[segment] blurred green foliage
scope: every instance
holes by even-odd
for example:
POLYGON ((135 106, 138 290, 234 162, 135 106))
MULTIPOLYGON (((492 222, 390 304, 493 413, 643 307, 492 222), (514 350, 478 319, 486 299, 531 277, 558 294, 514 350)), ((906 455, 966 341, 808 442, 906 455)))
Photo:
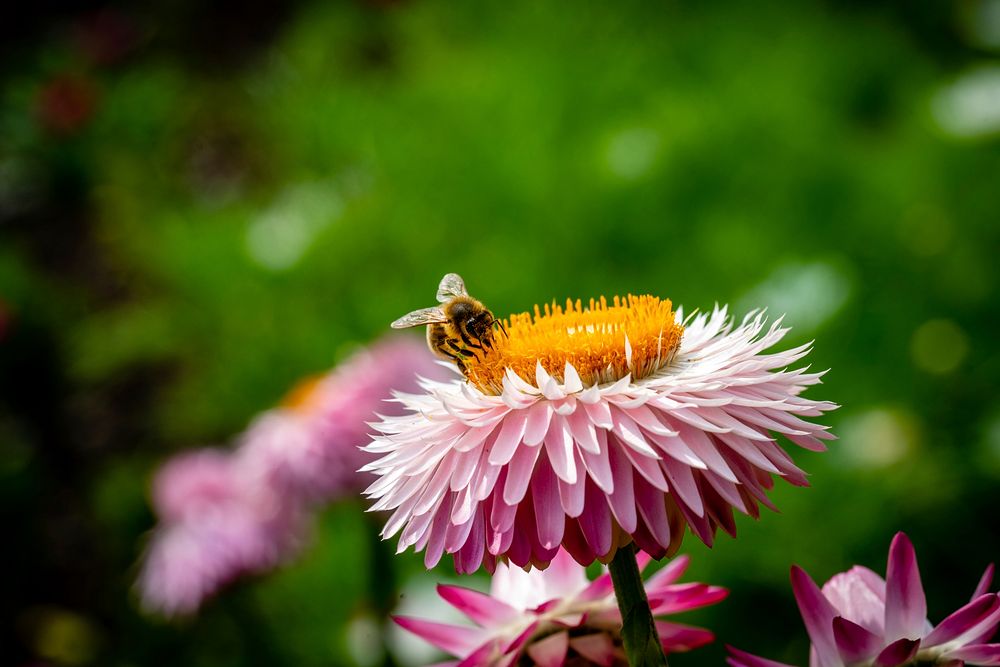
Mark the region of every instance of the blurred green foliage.
POLYGON ((720 643, 670 664, 720 664, 725 642, 774 658, 801 663, 808 645, 787 582, 788 566, 798 562, 820 581, 856 562, 881 572, 892 533, 905 529, 917 546, 934 622, 969 595, 983 566, 998 557, 997 482, 1000 477, 998 289, 1000 146, 995 133, 959 138, 935 117, 935 101, 969 63, 992 57, 988 47, 964 45, 958 4, 711 3, 688 7, 670 3, 450 3, 417 0, 397 3, 304 4, 277 16, 228 6, 210 37, 196 32, 206 10, 117 12, 119 57, 101 60, 81 49, 75 13, 45 20, 37 41, 10 48, 0 92, 0 503, 11 533, 3 558, 10 591, 2 596, 5 654, 66 664, 354 665, 366 615, 380 608, 365 583, 381 579, 372 564, 389 562, 398 582, 421 576, 420 560, 411 554, 378 561, 360 505, 334 507, 317 521, 314 547, 296 565, 223 595, 194 620, 172 624, 140 616, 129 591, 144 533, 153 525, 144 497, 149 472, 171 451, 230 438, 302 376, 327 368, 358 343, 378 337, 394 317, 430 303, 439 276, 453 270, 498 314, 523 310, 540 301, 633 291, 666 295, 689 310, 729 302, 738 312, 765 306, 793 327, 789 345, 815 338, 814 367, 833 369, 812 395, 844 406, 830 420, 842 438, 826 454, 794 453, 815 484, 806 491, 779 484, 773 496, 782 513, 740 522, 740 539, 721 538, 711 551, 689 538, 693 577, 731 588, 729 601, 688 617, 715 630, 720 643))

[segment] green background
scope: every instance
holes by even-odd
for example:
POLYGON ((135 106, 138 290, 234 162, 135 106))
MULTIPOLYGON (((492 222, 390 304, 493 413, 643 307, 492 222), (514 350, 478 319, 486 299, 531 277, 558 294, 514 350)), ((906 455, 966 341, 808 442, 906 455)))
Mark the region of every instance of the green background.
POLYGON ((496 313, 520 311, 542 301, 635 292, 669 297, 689 310, 727 302, 740 314, 764 306, 794 327, 785 345, 816 339, 812 367, 833 369, 808 395, 843 405, 826 420, 840 437, 828 453, 791 452, 814 481, 810 490, 779 483, 773 496, 782 513, 739 521, 740 539, 721 536, 711 551, 689 536, 683 549, 694 557, 689 577, 731 588, 729 601, 683 618, 713 629, 720 641, 671 665, 721 664, 724 642, 776 659, 804 664, 808 645, 788 584, 788 567, 800 563, 820 582, 857 562, 882 572, 892 534, 905 529, 916 545, 935 623, 965 602, 985 564, 998 558, 997 483, 1000 478, 1000 357, 997 353, 1000 160, 995 2, 541 3, 456 3, 415 1, 287 5, 161 2, 138 11, 77 4, 29 7, 4 29, 0 125, 0 501, 5 527, 0 633, 10 664, 114 665, 353 665, 377 660, 373 593, 388 579, 407 582, 410 600, 436 580, 456 579, 448 563, 427 575, 412 552, 390 560, 393 575, 372 571, 370 528, 356 503, 342 503, 317 516, 313 547, 283 571, 232 588, 190 621, 170 623, 139 614, 131 588, 145 533, 154 525, 146 497, 149 474, 172 451, 228 440, 301 377, 327 368, 406 311, 429 304, 440 275, 455 270, 496 313))

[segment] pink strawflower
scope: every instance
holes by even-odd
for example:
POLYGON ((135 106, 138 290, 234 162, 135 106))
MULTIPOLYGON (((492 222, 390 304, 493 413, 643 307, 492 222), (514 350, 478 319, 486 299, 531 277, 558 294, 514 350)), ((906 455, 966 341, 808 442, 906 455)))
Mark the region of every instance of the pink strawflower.
POLYGON ((809 345, 765 355, 789 331, 777 322, 768 327, 762 314, 752 314, 735 326, 724 308, 686 319, 667 302, 647 296, 590 303, 589 309, 577 302, 511 317, 494 336, 492 348, 462 359, 466 380, 422 383, 423 393, 398 395, 408 412, 373 425, 380 433, 366 449, 383 457, 364 467, 380 476, 365 492, 376 501, 371 509, 394 511, 382 534, 387 538, 401 531, 398 549, 425 550, 425 565, 432 568, 445 553, 453 554, 457 571, 467 573, 506 558, 516 565, 545 567, 563 546, 580 563, 609 562, 617 548, 632 541, 656 559, 677 552, 686 526, 710 546, 717 527, 735 533, 733 510, 758 517, 758 503, 773 507, 766 495, 775 474, 795 485, 807 486, 806 476, 773 438, 778 434, 809 450, 824 451, 825 427, 805 421, 837 406, 800 397, 808 386, 819 383, 822 374, 788 369, 808 353, 809 345))
POLYGON ((302 381, 286 398, 281 405, 258 416, 239 440, 238 456, 247 473, 282 489, 282 493, 300 495, 310 502, 326 502, 340 497, 359 495, 368 480, 356 471, 374 458, 359 448, 369 441, 369 423, 382 415, 399 415, 404 408, 390 399, 391 390, 411 391, 417 388, 418 376, 439 379, 455 376, 436 361, 424 344, 410 337, 397 336, 385 339, 358 351, 327 374, 302 381))
MULTIPOLYGON (((1000 665, 1000 643, 987 643, 1000 625, 1000 595, 987 592, 992 581, 993 565, 987 568, 968 604, 951 614, 935 627, 927 620, 926 602, 913 546, 905 534, 898 532, 889 548, 886 580, 860 565, 834 576, 820 590, 804 570, 793 566, 791 575, 793 590, 812 644, 810 667, 837 667, 854 666, 893 667, 901 665, 1000 665)), ((757 657, 730 647, 729 664, 733 667, 790 667, 783 664, 757 657)))
MULTIPOLYGON (((610 575, 606 572, 590 583, 584 570, 566 551, 557 551, 547 569, 526 571, 500 562, 493 576, 490 595, 462 587, 438 585, 439 595, 472 620, 477 626, 457 626, 409 617, 394 617, 397 624, 461 660, 443 664, 467 667, 505 667, 525 660, 543 667, 557 667, 565 664, 626 665, 621 636, 622 618, 617 605, 610 575)), ((645 585, 652 613, 659 617, 715 604, 727 596, 726 589, 699 583, 676 584, 688 564, 687 556, 680 556, 657 573, 645 585)), ((707 630, 657 619, 656 626, 665 652, 687 651, 711 642, 715 636, 707 630)), ((640 568, 649 563, 649 557, 640 557, 640 568)))
POLYGON ((416 388, 417 373, 439 378, 448 373, 419 341, 400 337, 386 340, 358 352, 328 374, 300 384, 282 406, 260 415, 231 450, 211 449, 184 453, 167 462, 154 478, 152 498, 160 523, 149 541, 138 583, 143 607, 169 615, 193 613, 205 599, 238 577, 265 572, 294 557, 303 546, 312 510, 324 503, 357 494, 363 484, 357 469, 371 458, 359 449, 369 430, 366 422, 376 418, 378 412, 397 413, 402 409, 390 400, 391 390, 416 388))

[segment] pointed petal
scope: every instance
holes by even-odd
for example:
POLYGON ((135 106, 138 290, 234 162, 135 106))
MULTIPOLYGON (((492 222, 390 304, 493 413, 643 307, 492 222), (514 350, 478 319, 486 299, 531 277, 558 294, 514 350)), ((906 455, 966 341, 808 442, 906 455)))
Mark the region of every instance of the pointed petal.
POLYGON ((663 648, 665 652, 681 652, 691 650, 710 643, 714 640, 714 634, 706 629, 665 621, 656 620, 654 623, 663 648))
POLYGON ((493 626, 502 625, 520 617, 520 612, 504 602, 484 593, 463 587, 442 584, 437 587, 439 595, 450 604, 478 624, 484 626, 493 626))
POLYGON ((484 639, 484 630, 477 628, 451 625, 402 616, 392 616, 393 620, 400 626, 446 652, 456 656, 464 656, 472 652, 484 639))
POLYGON ((991 583, 994 575, 994 564, 990 563, 983 574, 971 599, 973 600, 982 595, 988 592, 991 583))
POLYGON ((926 601, 912 544, 905 534, 900 532, 894 538, 889 551, 886 580, 885 640, 891 642, 901 638, 917 639, 922 637, 926 618, 926 601))
POLYGON ((965 661, 966 663, 976 665, 1000 665, 1000 643, 987 644, 969 645, 949 652, 946 657, 950 658, 965 661))
POLYGON ((1000 602, 996 594, 984 594, 951 614, 939 624, 923 639, 922 644, 925 648, 939 645, 951 641, 976 625, 998 609, 1000 602))
POLYGON ((833 634, 832 621, 838 614, 822 594, 819 588, 806 572, 797 566, 793 566, 791 573, 793 592, 809 636, 816 651, 819 667, 843 667, 833 634))

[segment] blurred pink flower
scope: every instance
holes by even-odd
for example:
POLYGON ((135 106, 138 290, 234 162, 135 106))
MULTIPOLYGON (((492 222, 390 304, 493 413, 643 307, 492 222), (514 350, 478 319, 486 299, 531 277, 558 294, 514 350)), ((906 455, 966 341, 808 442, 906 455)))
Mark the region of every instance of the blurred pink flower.
POLYGON ((519 566, 546 566, 562 546, 580 563, 608 562, 619 547, 632 541, 656 559, 677 551, 687 524, 709 546, 718 527, 735 534, 734 510, 758 517, 758 503, 774 508, 766 494, 776 474, 795 485, 807 486, 806 477, 775 439, 778 434, 809 450, 823 451, 826 427, 802 420, 835 408, 835 404, 802 398, 800 394, 824 374, 788 369, 808 353, 809 345, 764 355, 789 331, 777 322, 768 327, 762 314, 752 314, 736 326, 724 308, 687 319, 656 297, 630 297, 609 306, 603 301, 585 310, 577 303, 513 317, 491 351, 463 359, 470 381, 424 382, 422 394, 399 396, 409 412, 373 425, 381 434, 365 449, 383 457, 365 467, 381 477, 366 490, 375 510, 394 511, 382 534, 387 538, 401 531, 398 549, 425 550, 425 565, 432 568, 446 552, 453 555, 457 571, 467 573, 505 558, 519 566), (534 369, 530 379, 511 370, 508 358, 534 369), (476 372, 490 380, 473 382, 476 372))
MULTIPOLYGON (((834 576, 820 589, 803 570, 794 566, 791 574, 793 590, 812 645, 810 657, 810 667, 835 667, 856 666, 893 667, 900 665, 1000 665, 1000 644, 986 644, 1000 624, 1000 595, 987 592, 992 581, 993 565, 987 568, 968 604, 955 611, 935 627, 926 618, 926 602, 913 546, 905 534, 897 533, 890 547, 885 581, 870 569, 858 566, 834 576)), ((733 667, 790 667, 757 657, 730 647, 729 664, 733 667)))
POLYGON ((358 446, 366 441, 367 421, 376 418, 376 412, 392 414, 401 409, 389 400, 392 390, 415 388, 418 374, 437 378, 448 372, 419 341, 401 337, 380 342, 358 352, 328 374, 301 384, 282 405, 258 417, 232 450, 210 449, 184 453, 167 462, 155 476, 152 491, 153 504, 161 523, 150 538, 137 584, 144 608, 168 615, 194 613, 205 598, 240 576, 267 571, 294 556, 303 545, 312 510, 324 503, 355 495, 363 485, 358 469, 367 459, 358 446))
POLYGON ((253 484, 242 474, 233 455, 224 450, 206 449, 181 454, 170 461, 157 473, 153 486, 154 507, 161 519, 161 525, 152 536, 138 582, 143 608, 170 616, 195 612, 203 600, 231 581, 243 575, 265 571, 294 554, 301 544, 306 526, 303 508, 266 486, 253 484))
POLYGON ((327 374, 305 380, 290 392, 281 405, 258 416, 238 441, 237 457, 246 474, 278 487, 285 493, 303 496, 306 501, 321 502, 347 495, 359 495, 370 479, 357 471, 375 458, 360 448, 370 440, 368 423, 382 416, 402 414, 404 408, 390 396, 393 390, 405 392, 416 390, 418 377, 442 379, 456 375, 434 358, 424 343, 409 337, 391 337, 360 350, 327 374))
MULTIPOLYGON (((584 663, 606 666, 626 664, 621 639, 622 618, 618 608, 610 576, 606 571, 590 583, 584 569, 566 552, 561 550, 556 553, 547 569, 526 571, 502 562, 498 564, 492 579, 490 595, 458 586, 439 585, 438 590, 441 597, 472 620, 477 626, 457 626, 409 617, 394 617, 398 625, 462 660, 443 664, 467 667, 503 667, 517 664, 526 657, 535 664, 545 667, 584 663)), ((645 587, 654 616, 664 616, 714 604, 727 597, 726 589, 699 583, 676 584, 688 564, 688 557, 682 555, 650 578, 645 587)), ((711 642, 715 637, 707 630, 657 619, 656 626, 665 652, 687 651, 711 642)), ((641 556, 640 568, 648 564, 649 556, 641 556)))

